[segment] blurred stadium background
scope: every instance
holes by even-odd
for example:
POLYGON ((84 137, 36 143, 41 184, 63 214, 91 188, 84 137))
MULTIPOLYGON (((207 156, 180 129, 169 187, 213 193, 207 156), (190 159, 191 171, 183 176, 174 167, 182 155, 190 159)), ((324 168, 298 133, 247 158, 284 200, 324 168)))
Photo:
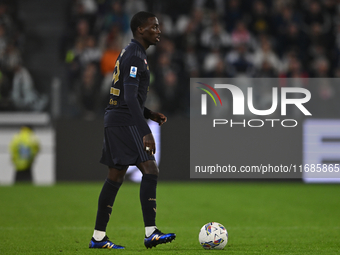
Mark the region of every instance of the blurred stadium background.
MULTIPOLYGON (((32 124, 43 145, 36 164, 45 167, 44 171, 33 170, 40 174, 50 173, 39 182, 102 180, 106 174, 105 168, 98 163, 102 142, 102 120, 115 60, 120 51, 131 39, 129 21, 133 14, 142 10, 150 11, 156 14, 161 24, 162 39, 158 46, 148 49, 148 60, 152 74, 150 94, 147 104, 151 109, 166 113, 170 120, 161 130, 161 148, 160 163, 162 180, 189 180, 189 120, 189 77, 271 77, 340 78, 340 18, 340 6, 336 0, 304 0, 300 1, 282 0, 211 0, 179 0, 165 1, 143 0, 66 0, 50 1, 28 0, 1 0, 0 5, 0 110, 1 160, 0 183, 11 183, 13 174, 8 156, 8 143, 12 134, 23 124, 32 124)), ((311 109, 314 118, 329 118, 336 119, 340 117, 340 87, 336 84, 319 84, 309 88, 312 92, 311 109)), ((297 162, 303 162, 303 131, 301 127, 295 129, 290 149, 297 162)), ((260 105, 266 105, 271 91, 270 85, 261 91, 256 103, 260 105)), ((282 135, 278 140, 278 144, 288 140, 282 135)), ((277 151, 278 155, 286 153, 287 147, 277 151)), ((264 145, 263 150, 271 150, 264 145)))

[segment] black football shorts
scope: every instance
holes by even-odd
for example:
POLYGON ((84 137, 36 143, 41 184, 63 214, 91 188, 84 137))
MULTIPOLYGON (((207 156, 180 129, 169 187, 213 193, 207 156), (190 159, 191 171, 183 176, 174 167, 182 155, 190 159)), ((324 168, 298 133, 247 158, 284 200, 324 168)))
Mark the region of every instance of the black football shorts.
POLYGON ((150 160, 155 160, 154 155, 149 155, 144 151, 143 146, 143 139, 136 126, 112 126, 104 128, 104 140, 103 145, 102 156, 100 160, 101 163, 114 168, 121 170, 125 168, 130 165, 137 165, 143 162, 150 160))

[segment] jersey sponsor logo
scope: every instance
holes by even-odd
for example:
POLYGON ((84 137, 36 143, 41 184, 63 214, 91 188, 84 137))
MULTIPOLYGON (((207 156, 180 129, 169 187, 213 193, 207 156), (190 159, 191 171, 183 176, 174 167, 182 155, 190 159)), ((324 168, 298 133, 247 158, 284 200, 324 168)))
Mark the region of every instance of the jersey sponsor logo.
POLYGON ((111 87, 110 90, 110 94, 117 96, 121 95, 120 94, 120 89, 118 89, 111 87))
POLYGON ((137 67, 133 66, 131 66, 130 71, 130 77, 135 78, 136 78, 137 71, 137 67))

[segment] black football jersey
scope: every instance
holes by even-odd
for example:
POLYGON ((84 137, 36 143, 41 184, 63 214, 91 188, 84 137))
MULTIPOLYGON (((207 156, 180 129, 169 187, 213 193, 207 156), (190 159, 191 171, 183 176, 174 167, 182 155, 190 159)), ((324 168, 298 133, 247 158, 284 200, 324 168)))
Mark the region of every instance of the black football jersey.
POLYGON ((130 43, 123 49, 117 59, 112 79, 112 84, 110 90, 110 97, 108 105, 105 112, 104 122, 105 126, 126 126, 135 125, 134 121, 127 105, 124 99, 125 90, 123 86, 128 85, 138 86, 137 97, 139 103, 141 114, 143 114, 144 106, 149 88, 150 76, 149 65, 148 67, 146 51, 143 46, 136 40, 132 39, 130 43))

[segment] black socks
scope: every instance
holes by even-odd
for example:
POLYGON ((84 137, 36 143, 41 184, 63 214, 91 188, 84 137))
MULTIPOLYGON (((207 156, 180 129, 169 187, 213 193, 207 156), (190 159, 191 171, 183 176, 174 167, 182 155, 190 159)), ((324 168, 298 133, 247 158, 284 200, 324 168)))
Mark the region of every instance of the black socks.
POLYGON ((156 226, 155 222, 156 214, 156 189, 158 176, 157 175, 149 174, 144 174, 142 178, 141 184, 140 187, 140 199, 143 215, 144 223, 146 227, 149 226, 156 226))
MULTIPOLYGON (((155 222, 156 214, 156 192, 157 182, 158 176, 151 174, 144 174, 140 186, 140 199, 143 215, 144 222, 145 226, 156 226, 155 222)), ((98 202, 98 208, 95 227, 95 230, 105 231, 112 211, 112 208, 115 198, 122 183, 115 182, 108 179, 106 179, 100 194, 98 202)))
POLYGON ((110 217, 112 211, 112 207, 116 196, 119 189, 122 183, 115 182, 108 179, 106 179, 106 180, 101 191, 98 202, 98 208, 95 227, 95 230, 104 231, 106 231, 106 227, 110 217))

